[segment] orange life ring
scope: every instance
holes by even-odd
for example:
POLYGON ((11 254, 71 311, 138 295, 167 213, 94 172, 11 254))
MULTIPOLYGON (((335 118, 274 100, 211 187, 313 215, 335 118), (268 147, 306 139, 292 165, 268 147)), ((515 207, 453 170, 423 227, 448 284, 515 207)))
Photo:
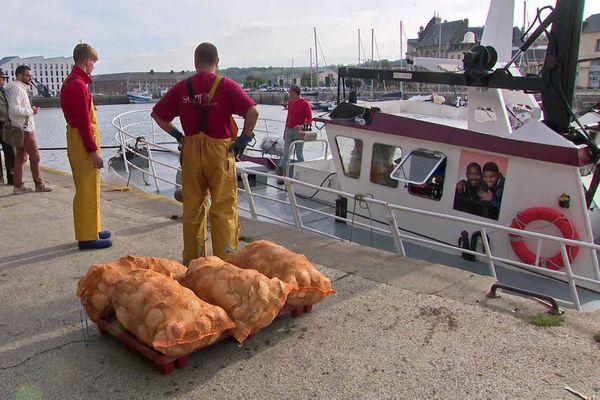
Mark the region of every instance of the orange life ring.
MULTIPOLYGON (((579 240, 579 234, 573 225, 564 214, 554 209, 545 207, 532 207, 517 213, 511 224, 511 228, 524 230, 527 225, 536 220, 542 220, 550 222, 556 226, 561 232, 565 239, 579 240)), ((519 258, 524 262, 535 266, 536 254, 528 249, 522 237, 519 234, 509 233, 511 246, 519 258)), ((544 261, 548 269, 557 270, 564 268, 564 263, 561 252, 549 258, 544 259, 540 258, 538 265, 544 261)), ((579 247, 567 245, 566 248, 569 262, 572 262, 577 256, 579 252, 579 247)))

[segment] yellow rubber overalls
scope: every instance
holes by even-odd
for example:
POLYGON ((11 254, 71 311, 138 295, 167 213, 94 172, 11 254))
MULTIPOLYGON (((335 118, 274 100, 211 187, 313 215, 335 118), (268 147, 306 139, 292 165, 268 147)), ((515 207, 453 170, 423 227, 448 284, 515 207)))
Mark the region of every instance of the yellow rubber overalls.
MULTIPOLYGON (((100 205, 100 171, 94 167, 82 140, 78 129, 67 125, 67 151, 76 190, 73 202, 73 208, 75 235, 77 241, 89 241, 98 239, 98 234, 101 230, 100 205)), ((97 147, 100 148, 99 139, 99 131, 95 108, 93 100, 90 107, 90 117, 92 130, 97 147)))
MULTIPOLYGON (((237 204, 237 179, 234 154, 228 150, 232 143, 232 139, 213 138, 201 131, 197 135, 186 136, 183 148, 182 176, 183 196, 183 233, 184 243, 183 260, 186 265, 195 258, 207 256, 207 201, 209 192, 211 201, 210 210, 212 244, 213 254, 225 260, 229 258, 237 251, 239 230, 237 204)), ((217 76, 208 95, 208 107, 222 77, 217 76)), ((232 136, 237 137, 237 127, 233 121, 232 126, 232 136)))

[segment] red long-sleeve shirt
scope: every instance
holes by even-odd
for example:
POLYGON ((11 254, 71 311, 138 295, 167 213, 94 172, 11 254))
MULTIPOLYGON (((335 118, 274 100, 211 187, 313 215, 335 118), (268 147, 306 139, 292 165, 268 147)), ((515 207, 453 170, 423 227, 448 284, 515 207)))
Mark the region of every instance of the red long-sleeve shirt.
POLYGON ((92 102, 92 98, 87 85, 92 81, 89 75, 82 69, 75 65, 72 70, 63 83, 60 96, 62 109, 66 120, 69 125, 78 129, 84 145, 88 152, 94 152, 98 150, 95 141, 91 125, 90 110, 92 102))
POLYGON ((300 98, 296 100, 289 101, 288 106, 288 113, 286 121, 286 128, 292 128, 298 125, 303 125, 301 124, 312 122, 312 109, 310 104, 304 98, 300 98))

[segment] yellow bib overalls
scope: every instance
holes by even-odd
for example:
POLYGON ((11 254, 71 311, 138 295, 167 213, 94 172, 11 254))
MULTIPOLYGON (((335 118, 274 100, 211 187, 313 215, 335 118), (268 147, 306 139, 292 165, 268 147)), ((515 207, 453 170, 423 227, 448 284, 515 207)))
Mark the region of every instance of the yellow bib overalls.
MULTIPOLYGON (((82 140, 78 129, 67 125, 67 152, 70 165, 76 190, 73 202, 73 208, 75 235, 77 241, 89 241, 98 239, 98 233, 101 229, 100 208, 100 171, 94 167, 82 140)), ((100 149, 99 136, 99 131, 95 108, 92 100, 90 108, 90 117, 92 130, 97 147, 100 149)))
MULTIPOLYGON (((185 137, 183 149, 182 172, 183 202, 183 231, 184 245, 183 258, 184 264, 188 265, 190 261, 199 257, 207 256, 207 200, 209 192, 211 202, 209 212, 211 223, 211 233, 213 254, 225 260, 229 259, 237 251, 239 230, 237 204, 237 179, 234 154, 229 149, 233 139, 212 138, 202 131, 195 135, 185 137)), ((208 97, 210 103, 220 80, 220 76, 214 82, 208 97)), ((237 126, 232 121, 232 135, 237 137, 237 126)))

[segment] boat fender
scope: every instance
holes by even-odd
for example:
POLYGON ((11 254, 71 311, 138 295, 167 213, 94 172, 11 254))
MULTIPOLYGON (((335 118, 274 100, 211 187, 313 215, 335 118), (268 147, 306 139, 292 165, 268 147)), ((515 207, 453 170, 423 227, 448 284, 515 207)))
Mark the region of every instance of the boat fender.
MULTIPOLYGON (((467 231, 463 230, 460 235, 460 236, 458 240, 458 245, 459 247, 467 250, 471 250, 470 242, 469 239, 469 235, 467 231)), ((476 257, 474 255, 467 253, 463 252, 462 254, 462 258, 469 261, 475 261, 476 257)))
MULTIPOLYGON (((532 207, 517 213, 511 224, 511 228, 524 230, 527 225, 532 222, 538 220, 542 220, 550 222, 556 226, 561 232, 564 238, 574 240, 579 240, 579 234, 569 219, 559 211, 548 207, 532 207)), ((511 247, 517 256, 524 262, 535 266, 536 254, 529 249, 526 245, 522 235, 511 233, 509 234, 511 247)), ((565 267, 561 251, 549 258, 540 258, 537 265, 544 266, 549 269, 559 270, 565 267)), ((579 246, 566 245, 566 249, 568 258, 570 263, 576 258, 579 252, 579 246)))

